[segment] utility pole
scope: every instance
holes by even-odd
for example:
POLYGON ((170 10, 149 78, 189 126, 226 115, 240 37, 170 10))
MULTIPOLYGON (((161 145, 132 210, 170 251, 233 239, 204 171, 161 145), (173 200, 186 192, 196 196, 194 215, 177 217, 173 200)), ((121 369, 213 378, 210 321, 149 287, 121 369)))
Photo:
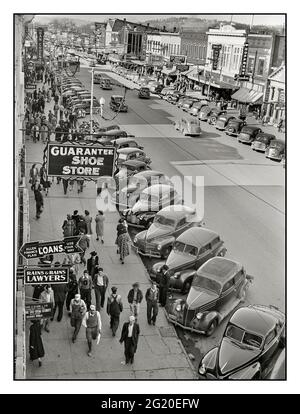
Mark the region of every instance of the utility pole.
POLYGON ((91 95, 90 112, 90 134, 93 134, 93 92, 94 86, 93 88, 94 82, 94 67, 92 67, 91 70, 92 75, 91 78, 91 95))

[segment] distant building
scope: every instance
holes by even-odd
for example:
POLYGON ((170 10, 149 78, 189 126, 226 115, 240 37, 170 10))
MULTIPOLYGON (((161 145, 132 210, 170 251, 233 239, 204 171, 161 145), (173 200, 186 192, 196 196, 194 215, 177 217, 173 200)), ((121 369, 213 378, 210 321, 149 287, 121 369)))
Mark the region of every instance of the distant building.
POLYGON ((265 92, 264 99, 264 110, 267 116, 270 117, 272 123, 278 123, 280 119, 285 119, 285 65, 284 63, 269 75, 265 92))
POLYGON ((180 54, 187 56, 187 63, 197 65, 204 65, 206 60, 207 50, 207 41, 208 37, 205 32, 198 32, 190 30, 185 30, 180 33, 181 41, 181 47, 180 54))
POLYGON ((146 59, 150 63, 160 62, 163 63, 169 62, 170 56, 175 55, 180 55, 181 41, 180 34, 177 32, 159 32, 157 33, 147 33, 146 59))

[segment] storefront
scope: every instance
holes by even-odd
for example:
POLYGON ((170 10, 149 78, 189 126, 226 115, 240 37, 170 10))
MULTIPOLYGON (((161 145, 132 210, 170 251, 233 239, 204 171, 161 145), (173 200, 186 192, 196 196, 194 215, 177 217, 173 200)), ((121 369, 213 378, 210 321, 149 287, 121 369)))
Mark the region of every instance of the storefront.
POLYGON ((283 64, 273 72, 269 75, 265 93, 264 98, 263 107, 263 111, 270 123, 275 125, 279 123, 280 120, 285 120, 286 117, 285 114, 286 109, 285 104, 285 64, 283 64))
POLYGON ((231 96, 232 100, 238 101, 237 102, 237 106, 238 108, 242 106, 246 105, 247 109, 247 112, 251 112, 255 111, 259 113, 261 112, 261 108, 263 101, 263 93, 253 89, 249 89, 244 87, 242 87, 231 96))

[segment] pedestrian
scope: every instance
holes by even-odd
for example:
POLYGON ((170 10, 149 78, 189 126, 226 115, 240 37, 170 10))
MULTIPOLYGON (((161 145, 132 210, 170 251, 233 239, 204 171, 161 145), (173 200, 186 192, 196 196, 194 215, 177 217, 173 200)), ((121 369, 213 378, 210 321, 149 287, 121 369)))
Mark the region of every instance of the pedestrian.
POLYGON ((63 120, 64 108, 63 104, 62 103, 59 107, 59 110, 60 120, 63 120))
POLYGON ((61 141, 62 133, 62 129, 60 124, 57 124, 55 130, 55 141, 61 142, 59 141, 61 141))
POLYGON ((105 218, 102 210, 99 210, 98 213, 95 218, 96 228, 96 233, 97 237, 96 239, 98 242, 99 238, 101 238, 101 242, 104 243, 104 238, 103 240, 104 232, 104 224, 105 218))
POLYGON ((64 195, 68 194, 67 193, 68 186, 69 184, 69 180, 67 179, 62 178, 64 179, 62 179, 63 185, 64 195))
MULTIPOLYGON (((39 300, 41 302, 51 303, 54 310, 55 303, 54 298, 54 293, 51 287, 51 285, 45 285, 43 290, 40 295, 39 300)), ((49 317, 45 317, 47 318, 43 318, 43 326, 45 331, 49 333, 50 332, 49 327, 49 317)))
POLYGON ((119 223, 117 227, 117 238, 116 242, 118 246, 118 251, 116 252, 120 254, 120 259, 122 264, 124 264, 124 258, 130 254, 129 249, 129 244, 131 241, 127 231, 127 225, 126 227, 125 222, 124 220, 120 222, 119 223))
POLYGON ((34 190, 34 194, 36 203, 36 219, 39 219, 44 207, 43 196, 39 188, 37 188, 34 190))
POLYGON ((39 138, 39 128, 36 121, 35 122, 31 130, 31 135, 33 139, 33 142, 36 143, 39 138))
POLYGON ((44 357, 45 353, 43 344, 41 336, 41 325, 40 320, 32 320, 31 323, 29 335, 29 348, 30 360, 33 361, 37 359, 39 367, 41 367, 42 363, 41 358, 44 357))
POLYGON ((40 135, 41 141, 45 144, 47 142, 48 136, 48 129, 47 125, 43 124, 42 123, 40 130, 40 135))
POLYGON ((51 184, 49 180, 47 180, 46 169, 44 165, 40 168, 40 173, 39 171, 40 177, 40 183, 42 187, 45 192, 45 195, 48 196, 49 189, 51 184))
POLYGON ((85 213, 84 220, 86 224, 86 226, 87 234, 90 235, 92 234, 92 229, 91 225, 92 219, 88 210, 85 210, 85 213))
POLYGON ((55 316, 56 310, 58 307, 58 311, 57 322, 60 322, 62 318, 63 314, 63 308, 67 292, 67 284, 65 283, 58 283, 60 284, 55 284, 53 285, 54 299, 55 303, 51 320, 52 322, 55 316))
POLYGON ((151 283, 151 287, 147 289, 145 297, 147 304, 147 317, 148 323, 150 326, 152 322, 154 326, 155 325, 158 312, 158 291, 157 287, 156 282, 152 281, 151 283))
POLYGON ((38 167, 37 169, 36 164, 33 164, 30 170, 29 176, 29 182, 31 185, 31 189, 34 190, 37 180, 38 180, 39 172, 38 167))
POLYGON ((137 318, 139 313, 140 303, 142 302, 143 296, 142 292, 139 288, 139 283, 137 282, 132 285, 132 289, 129 291, 128 296, 128 302, 130 306, 130 308, 131 314, 137 318))
POLYGON ((84 232, 82 233, 87 234, 87 225, 85 220, 83 216, 81 215, 79 215, 79 218, 77 222, 77 228, 78 232, 84 232))
POLYGON ((124 347, 125 361, 122 361, 123 366, 125 364, 131 363, 131 365, 134 361, 134 354, 136 353, 138 342, 140 331, 139 324, 135 321, 135 317, 131 315, 130 317, 129 315, 129 322, 125 322, 122 329, 122 335, 121 333, 120 343, 124 343, 124 347))
POLYGON ((72 299, 74 299, 76 294, 78 294, 78 283, 76 278, 76 274, 71 267, 69 277, 69 281, 67 285, 66 307, 66 308, 70 316, 70 304, 72 299))
POLYGON ((44 289, 44 285, 38 284, 40 285, 33 285, 34 290, 33 291, 32 300, 34 301, 38 301, 40 298, 40 296, 44 289))
POLYGON ((163 265, 161 268, 159 276, 159 302, 162 307, 166 306, 167 296, 170 280, 169 279, 168 269, 170 268, 166 265, 163 265))
POLYGON ((91 305, 89 311, 85 313, 85 314, 82 321, 82 325, 86 327, 86 335, 88 346, 88 351, 87 355, 91 358, 92 344, 92 340, 96 340, 97 338, 97 343, 99 343, 102 325, 101 322, 101 318, 100 313, 96 310, 94 305, 91 305))
POLYGON ((91 256, 87 261, 87 270, 89 274, 92 278, 92 280, 95 274, 96 268, 98 267, 99 263, 99 258, 96 251, 92 251, 90 254, 91 256))
POLYGON ((111 289, 112 294, 108 297, 107 302, 107 313, 110 317, 110 327, 112 331, 112 336, 114 337, 118 328, 119 324, 120 314, 123 310, 123 306, 121 296, 117 294, 117 287, 113 286, 111 289))
POLYGON ((81 193, 83 192, 84 180, 85 179, 79 178, 76 180, 77 182, 78 195, 81 191, 81 193))
POLYGON ((58 103, 55 103, 53 108, 54 112, 55 118, 58 119, 58 115, 59 107, 58 103))
POLYGON ((67 214, 67 218, 64 222, 62 226, 63 232, 63 236, 66 237, 71 237, 75 235, 75 232, 76 228, 75 223, 70 214, 67 214))
POLYGON ((81 327, 83 318, 87 310, 85 302, 82 300, 80 294, 76 293, 74 297, 71 301, 70 303, 71 313, 71 321, 70 319, 71 326, 75 328, 72 337, 72 342, 75 343, 76 339, 81 327))
POLYGON ((80 277, 78 281, 78 285, 81 297, 83 299, 87 306, 87 309, 89 309, 91 304, 91 295, 92 285, 93 287, 92 279, 89 275, 87 270, 84 270, 84 272, 83 276, 80 277))
POLYGON ((72 217, 73 221, 74 219, 75 227, 75 231, 76 231, 75 235, 79 233, 78 230, 78 222, 80 219, 80 217, 78 213, 78 210, 74 210, 72 217))
POLYGON ((105 274, 102 267, 97 267, 94 275, 92 279, 93 279, 94 288, 96 303, 96 307, 97 311, 100 311, 100 307, 103 308, 104 306, 105 298, 105 294, 109 283, 109 279, 106 273, 105 274))

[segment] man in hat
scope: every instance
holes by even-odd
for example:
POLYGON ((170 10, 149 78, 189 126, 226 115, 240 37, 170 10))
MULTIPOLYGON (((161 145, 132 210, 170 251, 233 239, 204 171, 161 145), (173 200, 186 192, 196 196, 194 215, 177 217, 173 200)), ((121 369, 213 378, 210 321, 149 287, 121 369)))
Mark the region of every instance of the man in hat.
POLYGON ((89 309, 91 304, 91 295, 92 285, 93 285, 91 277, 89 275, 87 270, 84 270, 84 275, 79 278, 78 285, 80 293, 82 300, 86 303, 87 307, 87 309, 89 309))
POLYGON ((85 314, 82 321, 82 325, 87 328, 86 329, 86 335, 88 346, 88 351, 87 355, 91 358, 92 344, 92 339, 96 340, 97 338, 97 343, 99 343, 101 331, 102 324, 101 323, 101 318, 100 313, 96 310, 95 305, 90 305, 90 310, 87 312, 85 314))
POLYGON ((159 284, 159 301, 162 307, 166 306, 167 296, 170 280, 169 282, 169 276, 168 271, 169 267, 167 265, 163 265, 160 271, 159 284))
POLYGON ((94 276, 92 280, 93 280, 95 295, 96 303, 96 307, 97 311, 100 311, 100 305, 102 309, 104 306, 106 289, 107 289, 109 281, 106 273, 104 273, 103 268, 97 266, 95 272, 94 276))
POLYGON ((117 287, 113 286, 111 289, 112 293, 108 298, 107 303, 107 314, 110 315, 110 327, 112 331, 112 336, 114 337, 118 328, 119 324, 120 314, 123 310, 123 305, 121 300, 121 296, 117 294, 117 287))
POLYGON ((90 254, 91 256, 87 261, 87 269, 89 274, 92 278, 93 279, 95 274, 95 270, 99 263, 99 258, 96 251, 92 251, 90 254))
POLYGON ((131 365, 134 361, 134 355, 137 349, 138 340, 140 332, 139 326, 135 319, 135 318, 132 314, 129 318, 129 322, 125 322, 122 329, 122 335, 121 333, 120 343, 124 343, 124 347, 125 361, 121 363, 123 364, 128 364, 130 361, 131 365))
POLYGON ((72 342, 75 343, 78 334, 82 323, 83 318, 86 312, 86 305, 84 301, 81 298, 80 294, 76 293, 74 298, 72 299, 70 304, 71 310, 71 326, 75 328, 74 331, 72 338, 72 342))
POLYGON ((143 298, 143 296, 142 292, 139 288, 139 282, 138 284, 137 282, 132 285, 132 289, 129 291, 128 296, 128 302, 130 306, 130 310, 131 312, 135 317, 137 319, 139 312, 140 304, 143 298))
POLYGON ((150 326, 152 322, 154 326, 155 325, 158 312, 158 291, 157 287, 156 282, 152 281, 151 283, 151 287, 147 289, 145 297, 146 298, 147 306, 147 317, 148 323, 150 326))

